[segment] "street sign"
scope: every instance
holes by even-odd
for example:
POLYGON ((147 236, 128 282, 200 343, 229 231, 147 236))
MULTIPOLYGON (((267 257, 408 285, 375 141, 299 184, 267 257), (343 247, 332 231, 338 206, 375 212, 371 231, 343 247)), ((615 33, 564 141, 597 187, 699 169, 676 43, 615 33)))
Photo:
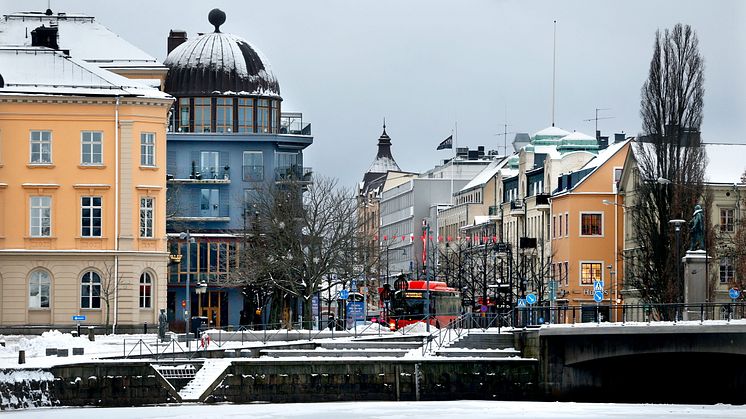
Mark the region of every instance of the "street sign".
POLYGON ((355 322, 364 320, 364 302, 348 302, 346 308, 347 306, 347 319, 351 319, 355 322))
POLYGON ((339 293, 339 299, 345 300, 348 299, 349 295, 349 291, 347 290, 340 290, 339 293))
POLYGON ((351 282, 351 291, 355 292, 356 290, 357 292, 357 283, 355 279, 352 279, 351 282))
POLYGON ((74 315, 73 317, 72 315, 72 320, 75 321, 84 321, 86 320, 86 316, 84 315, 74 315))
POLYGON ((731 299, 736 299, 740 296, 740 292, 739 290, 735 288, 731 288, 729 291, 729 295, 731 299))
POLYGON ((319 298, 318 294, 314 294, 311 301, 312 305, 312 314, 315 315, 318 313, 319 309, 319 298))
POLYGON ((531 293, 531 294, 526 295, 525 302, 531 305, 532 305, 537 302, 537 298, 535 294, 531 293))
POLYGON ((361 292, 364 294, 367 294, 369 290, 367 286, 365 286, 361 288, 361 292))
POLYGON ((487 312, 488 307, 485 305, 481 305, 480 310, 480 311, 484 313, 485 312, 487 312))
POLYGON ((599 291, 595 291, 594 294, 594 301, 598 303, 600 303, 603 299, 603 291, 601 290, 599 291))
POLYGON ((603 291, 604 289, 604 282, 602 281, 594 281, 594 291, 603 291))
POLYGON ((526 305, 526 299, 518 299, 517 301, 517 305, 519 308, 524 307, 525 309, 526 305))
POLYGON ((557 281, 553 280, 549 280, 549 298, 551 302, 552 302, 556 301, 557 295, 556 297, 557 289, 557 281))

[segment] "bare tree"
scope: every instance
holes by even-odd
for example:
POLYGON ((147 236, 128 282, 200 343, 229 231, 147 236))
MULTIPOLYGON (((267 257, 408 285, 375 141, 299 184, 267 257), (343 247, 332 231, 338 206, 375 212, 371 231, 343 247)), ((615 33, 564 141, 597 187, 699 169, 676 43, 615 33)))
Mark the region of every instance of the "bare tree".
MULTIPOLYGON (((346 282, 363 274, 366 268, 355 256, 359 254, 358 247, 365 243, 356 236, 359 231, 356 216, 356 206, 353 191, 339 187, 335 179, 316 177, 313 183, 308 185, 291 182, 279 185, 270 185, 259 201, 251 206, 251 222, 247 223, 240 252, 239 266, 232 275, 245 285, 261 292, 264 297, 273 301, 273 307, 278 310, 281 302, 287 305, 289 298, 296 297, 306 303, 315 293, 325 291, 335 284, 330 278, 346 282)), ((304 318, 310 318, 312 314, 310 304, 304 304, 304 318)), ((273 318, 280 313, 275 310, 273 318)))
POLYGON ((130 282, 125 279, 124 275, 119 271, 115 276, 115 267, 114 263, 110 263, 104 262, 101 278, 100 291, 100 298, 103 300, 105 308, 105 323, 107 330, 110 323, 112 311, 111 307, 116 295, 121 291, 129 289, 130 282))
POLYGON ((642 138, 636 145, 636 156, 639 173, 635 194, 638 200, 630 213, 638 247, 636 263, 630 263, 630 285, 638 290, 639 296, 643 301, 657 303, 682 301, 683 296, 683 284, 677 271, 676 254, 683 256, 688 236, 686 229, 681 233, 678 251, 673 230, 668 221, 672 219, 690 219, 696 200, 702 195, 706 155, 700 142, 699 129, 702 122, 704 69, 704 63, 699 51, 696 33, 690 26, 678 24, 670 31, 656 32, 653 55, 648 78, 642 88, 641 100, 642 138))

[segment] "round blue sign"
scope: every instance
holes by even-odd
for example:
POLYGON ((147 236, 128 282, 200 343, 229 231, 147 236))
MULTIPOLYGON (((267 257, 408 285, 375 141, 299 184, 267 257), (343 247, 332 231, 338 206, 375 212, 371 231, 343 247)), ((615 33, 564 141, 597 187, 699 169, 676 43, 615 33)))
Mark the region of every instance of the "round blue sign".
POLYGON ((736 299, 740 296, 740 292, 739 290, 735 288, 731 288, 729 291, 729 295, 731 299, 736 299))
POLYGON ((480 308, 481 313, 482 312, 486 312, 488 308, 486 305, 482 305, 480 308))
POLYGON ((532 304, 536 303, 537 299, 536 295, 532 293, 533 294, 530 294, 526 295, 526 301, 528 304, 532 304))
POLYGON ((594 301, 598 303, 600 303, 603 299, 603 291, 595 291, 594 294, 594 301))

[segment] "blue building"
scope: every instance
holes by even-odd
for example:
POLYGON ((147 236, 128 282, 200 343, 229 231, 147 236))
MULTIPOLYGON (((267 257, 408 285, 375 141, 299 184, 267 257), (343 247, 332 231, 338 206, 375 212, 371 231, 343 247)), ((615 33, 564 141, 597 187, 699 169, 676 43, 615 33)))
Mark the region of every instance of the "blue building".
POLYGON ((230 273, 237 265, 241 235, 254 213, 251 209, 266 182, 282 183, 290 179, 310 182, 311 170, 303 167, 303 150, 312 143, 310 124, 304 123, 300 113, 283 113, 279 84, 262 54, 240 37, 220 32, 220 27, 225 21, 225 13, 215 8, 208 17, 215 30, 188 40, 184 31, 171 31, 168 40, 168 56, 164 62, 169 69, 164 89, 176 98, 167 137, 168 217, 169 249, 174 261, 169 270, 167 311, 173 330, 183 329, 186 316, 186 278, 190 274, 191 316, 207 316, 210 326, 220 327, 252 323, 261 306, 243 293, 240 279, 230 273), (179 237, 188 231, 193 239, 187 259, 187 241, 179 237))

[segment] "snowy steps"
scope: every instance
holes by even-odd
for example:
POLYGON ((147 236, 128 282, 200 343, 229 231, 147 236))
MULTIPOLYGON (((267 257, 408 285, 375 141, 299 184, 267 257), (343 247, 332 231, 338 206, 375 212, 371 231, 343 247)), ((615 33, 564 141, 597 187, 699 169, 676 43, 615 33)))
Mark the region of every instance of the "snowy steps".
POLYGON ((193 378, 184 388, 179 391, 179 395, 183 401, 200 401, 207 395, 218 385, 220 380, 225 376, 226 372, 232 361, 224 359, 207 359, 196 373, 193 378))
POLYGON ((476 357, 483 358, 503 358, 520 357, 521 355, 520 351, 510 348, 512 349, 492 350, 470 349, 457 350, 451 349, 439 350, 435 352, 436 356, 450 358, 476 357))
POLYGON ((321 344, 321 347, 327 349, 407 349, 407 350, 419 348, 422 346, 422 341, 351 341, 347 342, 325 342, 321 344))
POLYGON ((513 333, 504 333, 500 334, 496 333, 480 333, 470 332, 448 345, 448 348, 473 349, 504 349, 513 348, 513 333))
POLYGON ((367 358, 376 357, 403 357, 410 351, 407 349, 333 349, 329 350, 323 349, 312 350, 294 349, 289 349, 285 350, 279 349, 274 350, 268 349, 260 351, 260 356, 277 358, 298 357, 323 357, 328 358, 351 357, 367 358))

